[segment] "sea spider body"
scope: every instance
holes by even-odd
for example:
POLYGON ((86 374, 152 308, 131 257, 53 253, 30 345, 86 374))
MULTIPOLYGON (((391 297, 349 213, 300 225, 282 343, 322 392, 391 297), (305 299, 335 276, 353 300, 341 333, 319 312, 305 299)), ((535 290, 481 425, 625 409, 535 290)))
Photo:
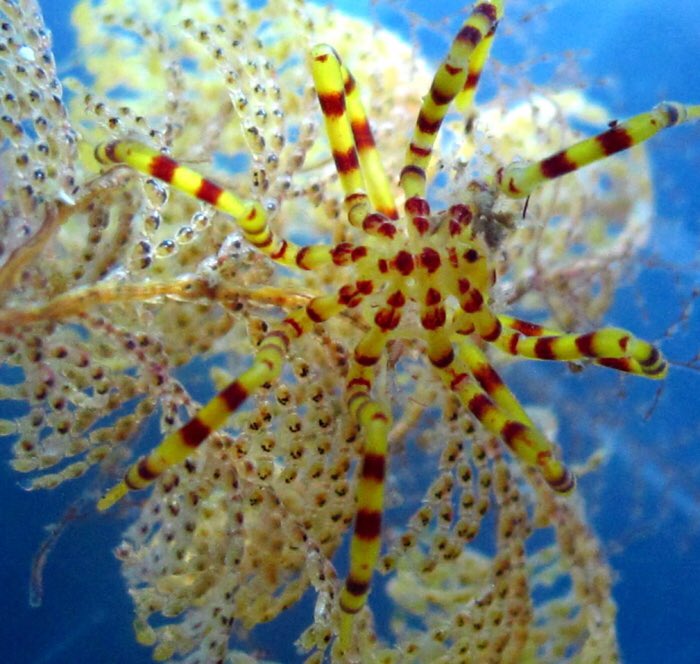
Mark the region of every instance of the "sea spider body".
POLYGON ((554 445, 538 429, 488 361, 483 349, 488 343, 511 355, 544 360, 583 360, 651 378, 663 378, 668 367, 656 348, 624 330, 605 328, 582 334, 568 334, 493 311, 490 299, 496 276, 478 219, 488 213, 477 201, 501 196, 526 197, 542 183, 644 141, 659 130, 700 116, 700 107, 666 103, 536 163, 507 165, 488 180, 473 182, 462 203, 433 214, 425 197, 426 173, 436 136, 453 100, 461 111, 469 109, 503 9, 503 2, 478 2, 455 38, 424 99, 399 179, 404 195, 401 215, 392 195, 354 79, 331 46, 319 45, 311 53, 311 69, 341 187, 348 221, 363 241, 323 245, 300 246, 275 234, 260 203, 245 200, 154 149, 129 140, 117 140, 98 146, 96 156, 103 164, 124 163, 141 172, 158 178, 234 217, 248 243, 275 262, 298 270, 316 270, 327 265, 344 272, 344 285, 293 310, 263 336, 250 367, 213 398, 185 426, 169 434, 155 449, 129 468, 123 480, 101 499, 99 509, 106 509, 130 491, 146 487, 170 467, 183 461, 257 390, 280 377, 289 349, 299 337, 343 312, 354 309, 366 330, 354 349, 345 378, 345 405, 361 432, 363 447, 356 487, 357 508, 350 555, 350 569, 339 599, 341 643, 349 647, 353 617, 365 604, 379 553, 387 452, 391 414, 376 383, 376 368, 391 341, 402 340, 418 342, 448 392, 453 393, 483 427, 503 441, 524 464, 535 467, 553 490, 564 494, 574 487, 573 475, 556 456, 554 445))

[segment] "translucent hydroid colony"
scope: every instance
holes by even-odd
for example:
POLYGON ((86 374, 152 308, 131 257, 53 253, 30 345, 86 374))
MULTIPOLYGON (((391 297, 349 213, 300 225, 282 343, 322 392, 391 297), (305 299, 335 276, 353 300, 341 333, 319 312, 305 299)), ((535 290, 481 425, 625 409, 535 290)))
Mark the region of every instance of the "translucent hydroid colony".
POLYGON ((317 607, 298 643, 310 661, 558 661, 565 656, 612 662, 617 656, 610 573, 586 520, 562 451, 553 442, 552 414, 528 415, 492 366, 506 356, 600 365, 650 378, 662 378, 668 369, 657 348, 622 329, 580 329, 604 312, 620 274, 645 240, 651 211, 649 178, 642 153, 603 159, 700 114, 699 107, 668 102, 579 143, 567 126, 575 119, 605 124, 605 112, 574 91, 542 92, 519 100, 506 89, 481 110, 472 101, 504 12, 503 2, 478 2, 460 28, 434 78, 410 47, 380 28, 302 3, 175 2, 79 3, 74 11, 84 77, 58 80, 46 32, 35 4, 5 1, 3 94, 4 254, 0 319, 5 362, 20 369, 23 381, 3 386, 3 397, 28 404, 25 416, 4 423, 3 433, 16 436, 14 468, 32 475, 31 488, 52 488, 98 464, 110 475, 130 457, 138 429, 151 417, 159 417, 164 440, 146 442, 145 452, 98 504, 104 510, 126 497, 137 514, 117 551, 135 605, 137 638, 160 660, 235 661, 230 635, 276 618, 313 586, 317 607), (416 510, 406 524, 381 532, 386 499, 394 505, 402 494, 401 468, 392 469, 392 452, 411 445, 428 425, 428 446, 440 456, 423 497, 403 496, 416 510), (211 370, 218 394, 200 409, 176 367, 215 355, 228 357, 233 371, 211 370), (391 643, 377 637, 367 599, 374 570, 392 575, 388 590, 399 608, 391 643), (551 324, 533 324, 508 313, 510 307, 538 309, 551 305, 551 324), (334 554, 351 537, 349 572, 336 573, 334 554), (534 193, 525 219, 520 199, 534 193))

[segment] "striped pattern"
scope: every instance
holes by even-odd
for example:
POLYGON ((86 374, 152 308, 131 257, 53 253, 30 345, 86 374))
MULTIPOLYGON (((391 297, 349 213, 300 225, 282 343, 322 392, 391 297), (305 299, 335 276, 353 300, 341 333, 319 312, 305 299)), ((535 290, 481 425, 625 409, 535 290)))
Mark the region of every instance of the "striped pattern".
POLYGON ((497 186, 508 196, 518 198, 529 196, 536 187, 545 182, 569 173, 601 159, 644 142, 662 130, 688 121, 700 118, 700 105, 687 106, 674 102, 662 102, 650 111, 635 116, 622 123, 613 123, 608 130, 591 138, 579 142, 538 162, 527 165, 519 164, 512 164, 498 170, 496 177, 497 186))
POLYGON ((361 228, 370 235, 392 238, 396 231, 394 225, 388 220, 399 218, 387 177, 378 154, 372 132, 353 77, 330 46, 320 44, 312 50, 312 73, 334 161, 345 196, 345 208, 351 225, 361 228))
MULTIPOLYGON (((444 383, 455 393, 484 428, 500 438, 523 463, 537 468, 551 488, 560 493, 570 492, 575 484, 575 477, 556 456, 553 446, 532 424, 527 416, 519 405, 515 406, 515 399, 512 395, 506 396, 505 387, 494 370, 482 363, 477 358, 472 361, 471 368, 475 375, 473 376, 463 361, 454 362, 448 371, 443 369, 441 373, 444 383), (481 383, 476 384, 474 378, 481 383)), ((464 345, 461 346, 460 359, 464 360, 464 345)))
MULTIPOLYGON (((340 595, 339 604, 341 611, 340 642, 343 649, 350 648, 353 617, 366 603, 373 572, 379 558, 381 546, 381 532, 388 437, 391 421, 388 411, 371 397, 373 378, 373 367, 353 362, 350 368, 346 385, 346 402, 350 413, 360 426, 364 436, 363 456, 358 475, 356 492, 357 506, 354 530, 351 542, 349 572, 340 595)), ((384 349, 385 338, 373 336, 371 342, 365 343, 368 348, 373 344, 370 353, 378 357, 384 349)))
POLYGON ((467 74, 463 88, 457 95, 455 99, 455 106, 460 113, 465 114, 471 109, 483 69, 488 59, 493 42, 497 26, 496 21, 491 29, 475 48, 469 60, 467 74))
POLYGON ((265 212, 259 203, 245 200, 193 170, 181 165, 171 158, 138 142, 123 140, 100 144, 95 150, 95 158, 102 164, 123 163, 140 172, 155 177, 233 217, 241 229, 245 238, 251 245, 277 262, 286 266, 312 269, 331 262, 331 255, 328 247, 321 246, 301 247, 274 234, 266 220, 265 212), (302 249, 304 253, 303 260, 298 260, 302 249))
POLYGON ((478 71, 483 65, 489 49, 478 51, 478 47, 487 36, 492 35, 498 21, 503 13, 503 1, 478 2, 452 42, 449 52, 437 70, 429 91, 423 100, 411 141, 408 146, 404 168, 401 173, 400 182, 407 198, 425 195, 425 172, 430 160, 435 139, 453 99, 463 90, 468 78, 470 57, 477 52, 482 60, 478 71))
POLYGON ((346 108, 346 101, 342 76, 339 60, 331 47, 322 44, 312 50, 312 73, 316 91, 324 119, 325 127, 331 147, 332 154, 342 187, 347 197, 360 193, 365 194, 366 190, 353 134, 346 108))
POLYGON ((98 503, 98 510, 106 510, 130 491, 145 488, 168 469, 181 463, 195 452, 211 433, 223 427, 229 417, 241 406, 248 396, 263 385, 276 379, 281 373, 290 342, 308 331, 313 323, 325 321, 345 308, 338 295, 313 298, 307 306, 296 310, 264 336, 257 350, 252 366, 202 407, 192 419, 182 427, 168 435, 162 442, 147 455, 140 459, 128 469, 122 481, 108 491, 98 503))
MULTIPOLYGON (((456 383, 456 389, 469 409, 485 428, 501 438, 525 464, 538 468, 551 488, 560 493, 567 493, 574 489, 575 477, 556 456, 554 445, 539 432, 516 398, 504 383, 481 350, 473 344, 463 340, 458 343, 458 359, 465 364, 470 374, 477 381, 478 387, 464 378, 456 383)), ((453 376, 451 385, 455 385, 453 376)))
MULTIPOLYGON (((668 367, 657 348, 621 329, 607 328, 583 334, 568 334, 492 311, 489 302, 496 275, 487 250, 470 224, 479 211, 477 205, 455 205, 444 214, 433 215, 424 195, 427 169, 436 137, 452 101, 464 113, 470 108, 503 11, 503 0, 477 3, 452 43, 421 106, 400 179, 405 196, 403 230, 395 222, 399 216, 355 80, 330 46, 320 45, 312 50, 312 73, 350 224, 374 237, 367 245, 342 242, 334 246, 298 246, 274 234, 259 203, 241 198, 162 153, 132 141, 115 141, 99 146, 94 153, 102 164, 121 163, 154 177, 233 216, 250 244, 279 264, 313 271, 326 264, 349 269, 349 276, 334 294, 313 298, 275 326, 264 336, 249 368, 206 404, 192 419, 128 469, 123 479, 98 502, 99 510, 107 509, 129 491, 145 488, 167 470, 186 459, 263 385, 280 376, 290 344, 315 326, 350 308, 364 332, 349 363, 345 393, 346 407, 364 436, 356 487, 357 510, 350 548, 349 572, 339 598, 341 650, 352 650, 353 617, 366 604, 373 572, 379 558, 388 440, 392 417, 375 392, 375 368, 381 362, 389 339, 424 339, 428 359, 448 391, 453 392, 485 429, 502 440, 522 463, 537 469, 552 489, 563 494, 574 489, 574 476, 557 457, 555 446, 537 428, 479 347, 489 343, 512 355, 543 360, 584 360, 651 378, 663 378, 668 367)), ((700 107, 666 103, 532 165, 511 165, 497 172, 497 185, 509 196, 526 196, 539 184, 644 141, 659 130, 700 116, 700 107)))
POLYGON ((355 79, 339 58, 338 60, 342 77, 348 117, 359 158, 360 165, 370 201, 374 210, 388 218, 394 220, 398 219, 398 211, 391 190, 391 186, 376 146, 372 130, 358 90, 355 79))
POLYGON ((656 379, 664 378, 668 370, 667 363, 656 348, 647 342, 636 338, 628 331, 615 328, 606 328, 582 334, 572 334, 558 333, 533 326, 535 335, 515 329, 504 329, 494 342, 500 349, 509 354, 533 359, 565 361, 571 361, 589 359, 598 364, 622 371, 656 379))

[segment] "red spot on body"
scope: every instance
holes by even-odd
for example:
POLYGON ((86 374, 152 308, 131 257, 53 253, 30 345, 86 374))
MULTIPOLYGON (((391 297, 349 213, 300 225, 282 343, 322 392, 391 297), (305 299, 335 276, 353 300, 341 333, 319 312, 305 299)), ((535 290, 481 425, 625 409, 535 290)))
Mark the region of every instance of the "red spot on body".
POLYGON ((346 284, 339 289, 338 296, 338 302, 343 305, 352 308, 356 306, 361 302, 362 298, 361 296, 355 287, 346 284))
POLYGON ((116 149, 118 145, 119 141, 112 141, 106 145, 104 149, 106 157, 113 162, 117 162, 121 161, 116 154, 116 149))
POLYGON ((373 232, 378 235, 381 235, 390 239, 393 238, 397 231, 396 227, 393 225, 385 215, 376 212, 368 215, 364 220, 362 226, 364 231, 371 233, 373 232))
POLYGON ((286 253, 288 246, 288 242, 283 239, 280 244, 278 250, 270 254, 270 257, 275 260, 279 260, 279 259, 283 258, 286 253))
POLYGON ((438 106, 448 105, 454 98, 454 94, 449 93, 441 90, 436 87, 431 87, 429 93, 434 104, 438 106))
POLYGON ((631 147, 634 143, 632 138, 626 129, 620 126, 616 126, 596 137, 596 140, 601 147, 605 155, 611 155, 631 147))
POLYGON ((427 233, 430 228, 430 224, 427 218, 423 217, 415 217, 411 220, 413 226, 416 230, 421 236, 427 233))
POLYGON ((476 262, 479 258, 479 254, 477 250, 473 248, 471 248, 464 252, 463 257, 468 263, 472 263, 476 262))
POLYGON ((498 339, 502 330, 502 326, 501 321, 494 317, 494 322, 493 327, 491 330, 480 335, 483 340, 491 343, 498 339))
POLYGON ((468 380, 468 375, 465 373, 461 373, 459 374, 455 374, 452 379, 450 385, 450 389, 454 391, 458 389, 463 382, 468 380))
POLYGON ((418 166, 414 165, 407 165, 402 168, 400 175, 400 181, 406 176, 412 175, 417 177, 422 180, 425 180, 425 171, 418 166))
POLYGON ((431 356, 429 357, 431 364, 437 368, 443 369, 447 367, 451 364, 454 359, 454 352, 451 346, 450 348, 441 355, 435 357, 431 356))
POLYGON ((503 385, 503 383, 500 377, 490 365, 483 365, 477 370, 473 372, 474 376, 484 390, 489 394, 493 394, 497 389, 503 385))
MULTIPOLYGON (((350 576, 345 580, 345 590, 351 595, 355 597, 360 597, 366 594, 369 588, 369 582, 357 580, 350 576)), ((349 607, 343 604, 341 596, 341 609, 347 613, 355 613, 359 611, 359 608, 349 607)))
POLYGON ((388 272, 389 268, 389 267, 388 263, 386 259, 379 259, 377 263, 377 266, 380 272, 384 274, 384 273, 388 272))
POLYGON ((547 481, 550 487, 555 491, 562 493, 567 493, 573 489, 575 484, 575 477, 569 470, 565 469, 557 479, 548 478, 547 481))
POLYGON ((356 87, 356 82, 353 76, 348 72, 348 76, 346 81, 344 81, 344 88, 346 95, 350 95, 354 91, 356 87))
POLYGON ((508 421, 502 428, 500 433, 503 440, 511 449, 513 449, 518 438, 522 438, 526 433, 526 428, 524 424, 514 421, 508 421))
MULTIPOLYGON (((342 115, 345 111, 345 96, 340 92, 330 92, 332 93, 318 94, 319 101, 322 111, 327 117, 336 118, 342 115)), ((324 59, 316 58, 320 61, 325 61, 327 56, 320 56, 324 59)))
POLYGON ((272 234, 269 231, 262 239, 253 241, 254 240, 248 240, 252 245, 258 248, 263 249, 271 245, 274 239, 272 234))
POLYGON ((173 159, 164 155, 158 155, 152 159, 148 169, 151 175, 166 182, 171 182, 175 171, 179 166, 173 159))
POLYGON ((473 313, 481 309, 483 302, 483 297, 480 291, 471 288, 461 302, 461 308, 467 313, 473 313))
POLYGON ((543 176, 549 179, 553 179, 570 172, 574 171, 577 167, 576 163, 567 156, 566 151, 562 151, 544 160, 540 164, 540 170, 543 176))
POLYGON ((409 150, 414 154, 420 157, 428 157, 432 152, 432 148, 430 147, 425 148, 418 145, 413 142, 411 142, 409 146, 409 150))
POLYGON ((557 359, 553 349, 556 337, 539 337, 535 343, 534 350, 534 354, 540 359, 545 359, 550 360, 557 359))
POLYGON ((392 307, 399 308, 403 307, 405 304, 405 297, 402 291, 398 290, 391 294, 386 300, 388 305, 392 307))
POLYGON ((379 357, 375 356, 365 355, 360 352, 356 350, 354 354, 354 358, 357 363, 363 366, 370 367, 377 363, 379 357))
MULTIPOLYGON (((640 365, 644 367, 652 366, 657 363, 660 359, 660 354, 657 348, 653 348, 648 358, 639 361, 640 365)), ((664 367, 663 362, 659 368, 659 373, 664 367)))
POLYGON ((520 332, 527 336, 540 336, 544 333, 544 329, 540 325, 519 319, 515 319, 510 325, 511 328, 520 332))
POLYGON ((370 541, 379 537, 381 530, 381 512, 364 508, 358 510, 355 523, 355 536, 364 541, 370 541))
POLYGON ((577 348, 581 353, 583 355, 587 357, 594 357, 596 354, 593 345, 595 334, 594 332, 590 333, 584 334, 576 338, 575 343, 577 348))
POLYGON ((368 149, 375 146, 375 142, 369 123, 365 120, 354 120, 351 124, 352 130, 356 145, 358 150, 368 149))
MULTIPOLYGON (((256 206, 252 206, 249 212, 246 217, 246 220, 249 222, 254 220, 258 215, 259 211, 257 207, 256 206)), ((253 231, 256 232, 260 232, 258 231, 253 231)))
POLYGON ((597 359, 597 363, 603 366, 624 372, 630 372, 632 368, 630 358, 603 358, 598 360, 597 359))
POLYGON ((521 335, 517 333, 511 335, 508 341, 508 352, 513 355, 517 355, 517 348, 519 340, 521 337, 521 335))
POLYGON ((398 272, 404 276, 407 276, 411 274, 414 268, 414 260, 412 255, 408 252, 404 250, 400 250, 397 254, 393 262, 398 272))
POLYGON ((331 251, 331 256, 334 264, 340 266, 349 264, 352 258, 353 245, 347 242, 343 242, 335 246, 331 251))
POLYGON ((350 380, 347 384, 347 388, 348 392, 351 388, 357 387, 361 387, 364 391, 368 392, 371 388, 371 384, 369 380, 359 377, 357 377, 350 380))
POLYGON ((367 197, 365 193, 361 192, 353 192, 346 197, 344 202, 348 208, 352 208, 355 205, 367 201, 367 197))
POLYGON ((474 26, 466 25, 458 33, 455 40, 474 47, 480 42, 483 36, 480 30, 474 26))
MULTIPOLYGON (((406 213, 412 216, 430 216, 430 207, 428 202, 423 198, 415 195, 407 200, 404 205, 406 213)), ((423 172, 421 168, 421 175, 423 172)))
POLYGON ((383 331, 389 331, 395 329, 398 325, 401 319, 401 313, 392 307, 380 309, 375 315, 374 320, 375 324, 383 331))
POLYGON ((425 300, 425 304, 429 306, 435 305, 440 303, 442 299, 440 292, 438 290, 431 287, 426 292, 425 300))
POLYGON ((363 459, 361 475, 364 478, 373 480, 377 482, 383 482, 385 475, 385 456, 381 454, 371 453, 366 453, 363 459))
POLYGON ((180 429, 180 435, 185 445, 193 448, 198 446, 208 437, 211 432, 210 426, 208 426, 197 417, 196 416, 180 429))
POLYGON ((372 280, 358 280, 356 283, 357 290, 364 295, 372 294, 373 289, 373 284, 372 280))
POLYGON ((471 398, 467 405, 469 409, 479 421, 483 421, 486 415, 487 411, 493 408, 493 405, 489 398, 484 394, 478 394, 471 398))
POLYGON ((497 11, 495 6, 491 3, 483 3, 475 7, 472 14, 480 14, 488 18, 491 22, 495 22, 497 18, 497 11))
POLYGON ((475 88, 478 84, 480 77, 480 72, 469 72, 466 80, 464 85, 464 89, 467 90, 475 88))
POLYGON ((449 63, 445 63, 444 66, 445 71, 451 76, 455 76, 457 74, 461 73, 464 69, 461 67, 450 65, 449 63))
POLYGON ((322 322, 326 319, 319 312, 315 310, 313 301, 306 306, 306 312, 309 317, 313 322, 318 323, 322 322))
POLYGON ((305 259, 310 250, 310 247, 306 246, 301 248, 296 257, 295 261, 298 267, 305 270, 311 269, 309 266, 305 265, 305 259))
MULTIPOLYGON (((292 318, 287 316, 282 322, 289 325, 292 329, 297 338, 303 334, 303 329, 299 322, 292 318)), ((283 341, 286 347, 289 345, 289 340, 284 332, 279 331, 277 332, 271 332, 266 336, 271 336, 275 335, 279 332, 282 336, 283 341)))
POLYGON ((459 263, 457 253, 455 248, 450 246, 447 250, 448 259, 451 265, 456 268, 459 263))
POLYGON ((448 211, 452 218, 456 221, 461 224, 467 225, 471 222, 473 215, 472 210, 466 205, 461 204, 457 204, 450 207, 448 211))
MULTIPOLYGON (((139 461, 136 467, 137 473, 139 477, 143 480, 148 482, 153 480, 158 477, 158 473, 154 472, 149 466, 148 457, 142 457, 139 461)), ((132 488, 140 488, 138 487, 129 487, 132 488)))
POLYGON ((435 120, 430 120, 423 111, 421 111, 416 122, 418 129, 425 134, 432 135, 436 134, 439 130, 442 123, 442 117, 435 120))
POLYGON ((441 264, 441 259, 439 254, 436 250, 426 246, 422 251, 420 255, 421 263, 426 269, 430 275, 439 268, 441 264))
POLYGON ((446 319, 446 313, 444 307, 438 307, 428 311, 421 316, 421 323, 424 329, 429 330, 434 330, 444 326, 446 319))
POLYGON ((354 248, 351 253, 351 258, 353 262, 356 262, 363 258, 367 255, 368 251, 365 246, 360 245, 354 248))
POLYGON ((351 146, 346 152, 333 151, 333 157, 337 171, 341 174, 345 174, 359 168, 359 163, 357 153, 355 147, 351 146))
POLYGON ((195 195, 198 199, 205 201, 215 206, 223 193, 223 189, 213 182, 205 178, 201 182, 199 187, 195 195))

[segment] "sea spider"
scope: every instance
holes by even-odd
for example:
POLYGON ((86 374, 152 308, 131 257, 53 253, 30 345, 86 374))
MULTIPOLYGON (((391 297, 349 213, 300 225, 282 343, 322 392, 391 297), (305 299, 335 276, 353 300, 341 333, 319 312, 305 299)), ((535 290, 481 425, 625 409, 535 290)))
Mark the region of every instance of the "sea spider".
MULTIPOLYGON (((96 155, 101 164, 123 163, 142 173, 156 177, 234 217, 249 244, 278 264, 297 270, 315 270, 330 265, 348 274, 342 286, 292 311, 263 335, 250 367, 208 402, 185 426, 169 434, 156 448, 129 468, 123 479, 99 501, 99 509, 107 509, 131 490, 143 489, 168 469, 186 459, 256 391, 279 378, 294 340, 351 308, 368 328, 354 349, 345 378, 345 405, 362 433, 363 448, 356 488, 356 514, 350 554, 350 569, 339 599, 341 644, 349 645, 354 616, 365 604, 379 553, 388 437, 392 416, 376 383, 376 367, 391 341, 407 339, 421 344, 436 375, 484 427, 503 442, 525 464, 536 468, 554 492, 567 493, 574 487, 574 476, 556 456, 553 444, 538 429, 488 361, 483 349, 486 342, 511 355, 542 360, 587 361, 621 371, 657 379, 664 377, 668 367, 657 348, 622 329, 604 328, 581 334, 564 333, 493 311, 489 298, 496 279, 487 244, 473 222, 483 214, 479 201, 486 199, 466 191, 463 202, 433 214, 426 199, 426 173, 437 134, 453 100, 463 112, 470 107, 503 10, 503 1, 478 2, 454 39, 422 103, 399 180, 405 197, 401 214, 394 200, 354 78, 331 46, 319 45, 311 53, 311 70, 344 197, 345 212, 350 225, 364 233, 364 242, 300 246, 277 235, 270 227, 263 206, 257 201, 245 200, 154 149, 130 140, 115 140, 96 147, 96 155)), ((661 129, 700 117, 700 107, 667 102, 533 164, 516 163, 500 168, 493 177, 474 183, 472 189, 491 196, 527 197, 538 185, 647 140, 661 129)))

